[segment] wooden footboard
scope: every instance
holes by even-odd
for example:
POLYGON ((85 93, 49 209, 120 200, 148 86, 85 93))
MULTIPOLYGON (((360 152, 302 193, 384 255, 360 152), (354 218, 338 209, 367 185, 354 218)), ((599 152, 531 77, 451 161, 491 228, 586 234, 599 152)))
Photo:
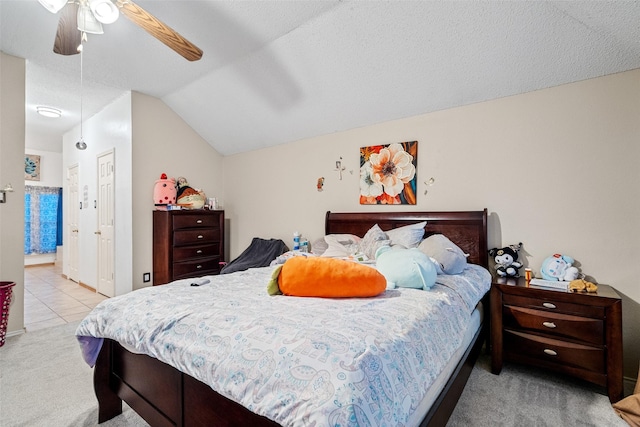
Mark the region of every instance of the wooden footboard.
POLYGON ((133 354, 114 341, 105 338, 94 372, 94 387, 99 406, 98 422, 102 423, 122 413, 122 401, 124 401, 153 427, 174 426, 245 426, 268 427, 279 426, 275 422, 254 413, 214 391, 207 385, 154 358, 140 354, 133 354))

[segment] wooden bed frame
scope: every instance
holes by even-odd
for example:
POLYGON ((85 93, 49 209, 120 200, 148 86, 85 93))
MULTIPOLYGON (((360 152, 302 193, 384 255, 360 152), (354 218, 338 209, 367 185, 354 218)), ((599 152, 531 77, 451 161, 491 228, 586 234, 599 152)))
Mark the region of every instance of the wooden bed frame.
MULTIPOLYGON (((105 339, 94 370, 94 388, 99 404, 99 424, 122 413, 123 400, 152 426, 279 426, 275 422, 254 413, 214 391, 207 385, 154 358, 144 355, 130 353, 113 340, 105 339)), ((469 262, 488 267, 487 229, 487 210, 479 211, 455 212, 432 212, 336 213, 326 212, 325 234, 347 233, 363 236, 370 227, 377 223, 384 231, 426 220, 426 236, 442 232, 469 255, 469 262)), ((485 322, 476 334, 441 392, 430 409, 424 416, 421 426, 445 426, 458 401, 488 333, 488 292, 484 298, 485 322)))

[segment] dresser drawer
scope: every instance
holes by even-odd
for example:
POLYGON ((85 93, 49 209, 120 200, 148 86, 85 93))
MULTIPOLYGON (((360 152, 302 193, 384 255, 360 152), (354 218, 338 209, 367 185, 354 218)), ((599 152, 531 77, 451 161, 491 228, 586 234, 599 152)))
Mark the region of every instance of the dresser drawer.
POLYGON ((173 219, 173 230, 176 230, 188 228, 213 227, 218 226, 218 218, 214 216, 210 215, 202 214, 188 214, 190 215, 174 216, 173 219))
POLYGON ((216 274, 218 273, 220 268, 219 264, 220 258, 218 257, 214 257, 208 259, 188 261, 173 263, 173 268, 174 280, 175 280, 187 277, 196 277, 205 275, 216 274))
POLYGON ((563 338, 570 338, 576 340, 584 341, 598 346, 602 346, 604 342, 604 320, 540 310, 505 305, 503 308, 503 324, 505 328, 533 330, 563 338))
POLYGON ((178 262, 198 259, 199 258, 211 257, 213 256, 220 255, 218 251, 219 250, 218 245, 191 245, 187 246, 182 246, 174 248, 173 253, 173 261, 178 262))
POLYGON ((190 229, 175 231, 173 237, 173 242, 174 246, 180 246, 196 244, 206 242, 208 243, 220 241, 220 229, 216 228, 204 228, 202 229, 190 229))
POLYGON ((586 305, 557 301, 552 298, 546 299, 508 294, 503 294, 503 304, 555 312, 569 314, 573 314, 590 317, 603 319, 605 308, 600 306, 586 305))
POLYGON ((519 354, 550 363, 556 363, 560 366, 573 367, 599 373, 605 373, 605 351, 603 348, 584 345, 552 339, 522 332, 504 329, 504 352, 509 358, 517 361, 519 354))

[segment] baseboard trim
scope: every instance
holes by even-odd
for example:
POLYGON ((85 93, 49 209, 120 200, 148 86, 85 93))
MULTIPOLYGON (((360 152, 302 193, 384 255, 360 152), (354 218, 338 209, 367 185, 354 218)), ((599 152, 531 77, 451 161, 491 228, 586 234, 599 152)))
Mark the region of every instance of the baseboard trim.
POLYGON ((27 329, 23 328, 15 331, 7 332, 5 336, 7 338, 14 336, 20 335, 25 333, 27 329))
POLYGON ((29 264, 25 264, 24 267, 25 268, 39 267, 46 266, 54 266, 55 264, 55 262, 42 262, 44 263, 29 264))
POLYGON ((632 395, 636 384, 638 380, 633 378, 627 377, 623 377, 623 395, 626 396, 632 395))
POLYGON ((96 289, 95 289, 87 284, 84 283, 80 281, 79 280, 78 285, 88 290, 95 292, 97 292, 96 289))

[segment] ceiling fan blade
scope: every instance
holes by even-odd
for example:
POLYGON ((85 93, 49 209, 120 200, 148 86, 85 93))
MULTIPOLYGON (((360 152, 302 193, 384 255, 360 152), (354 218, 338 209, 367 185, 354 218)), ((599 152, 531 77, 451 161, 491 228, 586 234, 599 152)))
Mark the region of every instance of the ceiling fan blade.
POLYGON ((60 17, 54 43, 53 51, 58 54, 65 55, 73 55, 78 54, 78 47, 81 43, 81 33, 77 28, 77 16, 78 4, 73 2, 66 4, 60 13, 60 17))
POLYGON ((198 60, 202 57, 203 51, 183 37, 178 33, 136 4, 129 0, 116 0, 116 4, 122 13, 133 22, 138 25, 163 43, 178 53, 189 61, 194 61, 198 60))

